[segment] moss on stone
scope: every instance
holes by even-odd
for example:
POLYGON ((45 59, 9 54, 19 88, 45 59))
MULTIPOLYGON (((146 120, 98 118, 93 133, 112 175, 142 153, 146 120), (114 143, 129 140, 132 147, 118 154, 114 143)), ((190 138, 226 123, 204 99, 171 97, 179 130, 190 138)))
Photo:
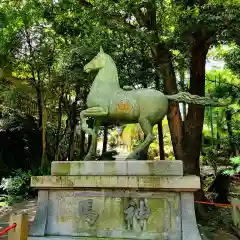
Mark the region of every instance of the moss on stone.
POLYGON ((38 176, 32 176, 31 179, 31 187, 34 187, 37 183, 39 179, 38 176))
POLYGON ((148 206, 150 209, 150 215, 147 221, 147 230, 150 232, 164 232, 164 224, 166 223, 166 219, 165 218, 166 214, 165 209, 166 205, 165 203, 166 199, 162 198, 163 199, 153 199, 153 198, 148 200, 148 206), (162 221, 160 220, 161 218, 162 220, 162 221))
POLYGON ((114 162, 105 162, 104 165, 104 171, 108 173, 112 173, 113 175, 117 175, 116 167, 116 163, 114 162))
POLYGON ((52 171, 52 175, 70 175, 71 167, 71 163, 67 163, 68 162, 64 163, 60 163, 52 165, 53 170, 52 171))

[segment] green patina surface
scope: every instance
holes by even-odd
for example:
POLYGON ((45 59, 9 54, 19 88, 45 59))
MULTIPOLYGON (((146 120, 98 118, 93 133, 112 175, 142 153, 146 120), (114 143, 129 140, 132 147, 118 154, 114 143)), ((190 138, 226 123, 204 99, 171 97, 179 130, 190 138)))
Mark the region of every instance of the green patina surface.
POLYGON ((85 160, 90 160, 92 156, 96 156, 96 141, 99 128, 101 122, 139 123, 144 133, 147 136, 143 143, 130 154, 127 159, 138 159, 140 153, 150 145, 154 139, 154 135, 152 129, 154 125, 158 122, 166 115, 168 108, 168 98, 162 93, 152 89, 143 89, 131 90, 127 88, 127 90, 122 89, 119 84, 118 74, 116 66, 111 57, 105 53, 101 47, 100 51, 95 58, 83 67, 86 72, 90 72, 95 70, 99 71, 91 87, 87 100, 87 106, 88 108, 80 113, 80 117, 82 126, 82 130, 91 135, 92 135, 92 143, 85 160), (89 129, 85 119, 89 117, 95 118, 98 122, 93 129, 89 129))
POLYGON ((100 52, 87 64, 84 67, 84 71, 88 73, 92 71, 98 71, 98 73, 94 80, 87 98, 87 109, 83 110, 80 115, 82 130, 88 134, 92 135, 92 142, 88 153, 84 160, 91 160, 93 156, 96 156, 97 138, 100 125, 104 122, 107 123, 139 123, 146 137, 142 143, 126 158, 138 160, 141 154, 141 153, 148 148, 155 138, 153 131, 153 126, 159 122, 167 113, 169 100, 173 101, 191 103, 203 105, 213 105, 217 103, 206 97, 202 97, 184 92, 169 96, 165 95, 161 92, 153 89, 132 89, 128 87, 120 88, 117 69, 113 59, 100 48, 100 52), (94 128, 90 129, 87 124, 86 119, 90 117, 96 120, 94 128))
POLYGON ((114 201, 113 198, 109 197, 92 197, 87 199, 93 199, 94 201, 94 206, 93 210, 97 212, 99 216, 94 226, 90 227, 88 223, 84 222, 82 218, 81 217, 77 217, 77 221, 76 222, 74 218, 74 230, 75 232, 79 232, 83 231, 93 235, 97 235, 98 230, 103 230, 110 231, 113 229, 122 229, 123 227, 124 222, 123 209, 123 205, 122 203, 123 199, 118 199, 121 201, 114 201))
MULTIPOLYGON (((126 225, 124 211, 128 206, 129 202, 129 198, 123 198, 101 197, 78 197, 74 200, 70 197, 65 197, 59 205, 58 222, 62 223, 71 219, 73 223, 73 232, 84 232, 93 235, 98 235, 98 232, 101 231, 111 232, 111 230, 121 230, 124 238, 124 232, 126 232, 126 225), (81 216, 75 215, 78 211, 78 201, 86 199, 91 199, 94 201, 93 210, 94 211, 99 214, 98 218, 93 226, 90 226, 81 216)), ((153 198, 148 199, 148 206, 150 209, 150 215, 147 221, 146 230, 147 232, 151 233, 176 232, 176 218, 180 215, 179 204, 179 197, 177 193, 171 197, 167 196, 164 198, 153 199, 153 198)), ((139 222, 134 218, 133 224, 134 224, 133 232, 140 233, 141 231, 139 226, 139 222)))
POLYGON ((71 167, 72 165, 73 164, 69 163, 65 162, 67 163, 58 164, 54 164, 54 171, 52 173, 53 176, 55 173, 59 175, 69 175, 71 171, 71 167))

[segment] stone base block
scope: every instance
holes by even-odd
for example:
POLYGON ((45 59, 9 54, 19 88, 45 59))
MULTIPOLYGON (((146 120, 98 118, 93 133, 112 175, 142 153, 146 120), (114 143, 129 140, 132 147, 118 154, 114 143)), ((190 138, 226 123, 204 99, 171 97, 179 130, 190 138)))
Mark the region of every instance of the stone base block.
POLYGON ((52 162, 51 171, 51 175, 62 176, 68 175, 73 176, 137 176, 183 176, 183 165, 182 161, 175 160, 173 161, 98 161, 100 162, 92 161, 58 161, 52 162))
MULTIPOLYGON (((200 187, 200 181, 198 177, 194 176, 181 176, 181 170, 178 174, 168 176, 165 172, 161 175, 161 171, 156 170, 152 176, 150 172, 144 175, 130 176, 128 170, 125 170, 125 175, 115 176, 110 176, 107 169, 108 176, 102 175, 86 175, 72 176, 68 173, 63 176, 33 177, 31 183, 32 187, 39 188, 38 208, 35 221, 29 233, 29 240, 38 240, 57 239, 61 240, 74 239, 94 239, 98 238, 111 239, 134 239, 151 240, 155 239, 164 240, 201 240, 195 218, 193 192, 200 187)), ((112 162, 95 162, 96 166, 108 169, 114 167, 112 162)), ((138 163, 140 162, 136 161, 130 164, 135 164, 137 170, 138 163)), ((127 162, 121 164, 126 169, 127 162)), ((63 163, 53 163, 55 166, 63 163)), ((56 168, 53 172, 58 175, 56 168)), ((141 172, 144 173, 143 167, 141 172)), ((168 169, 175 169, 171 167, 168 169)))

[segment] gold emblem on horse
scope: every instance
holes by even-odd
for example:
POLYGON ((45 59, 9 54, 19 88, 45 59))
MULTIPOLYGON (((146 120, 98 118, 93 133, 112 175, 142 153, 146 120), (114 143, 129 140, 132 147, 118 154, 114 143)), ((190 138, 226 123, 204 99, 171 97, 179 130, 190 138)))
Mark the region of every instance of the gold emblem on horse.
POLYGON ((128 113, 131 111, 131 107, 130 103, 123 101, 118 104, 117 105, 117 111, 121 112, 128 113))

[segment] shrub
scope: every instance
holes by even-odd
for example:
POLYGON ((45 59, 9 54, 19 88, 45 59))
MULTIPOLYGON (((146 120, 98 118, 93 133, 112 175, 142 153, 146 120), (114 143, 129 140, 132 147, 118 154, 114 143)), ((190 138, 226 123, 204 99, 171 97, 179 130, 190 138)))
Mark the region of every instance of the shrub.
POLYGON ((1 188, 6 191, 7 196, 6 197, 6 201, 10 204, 20 201, 28 196, 28 195, 30 191, 30 181, 31 175, 30 171, 28 172, 24 172, 20 169, 19 169, 14 172, 13 172, 11 177, 7 178, 3 178, 1 184, 1 188))
POLYGON ((36 195, 36 191, 31 188, 30 185, 31 176, 44 175, 48 174, 49 173, 49 169, 47 169, 44 173, 42 170, 38 169, 34 172, 29 171, 25 172, 20 169, 18 169, 13 172, 9 178, 3 178, 1 182, 0 188, 1 188, 6 192, 5 201, 10 205, 14 203, 18 202, 36 195))
POLYGON ((226 170, 225 169, 224 174, 232 176, 236 174, 239 174, 240 172, 240 158, 239 156, 237 157, 231 158, 230 161, 232 166, 226 170))

